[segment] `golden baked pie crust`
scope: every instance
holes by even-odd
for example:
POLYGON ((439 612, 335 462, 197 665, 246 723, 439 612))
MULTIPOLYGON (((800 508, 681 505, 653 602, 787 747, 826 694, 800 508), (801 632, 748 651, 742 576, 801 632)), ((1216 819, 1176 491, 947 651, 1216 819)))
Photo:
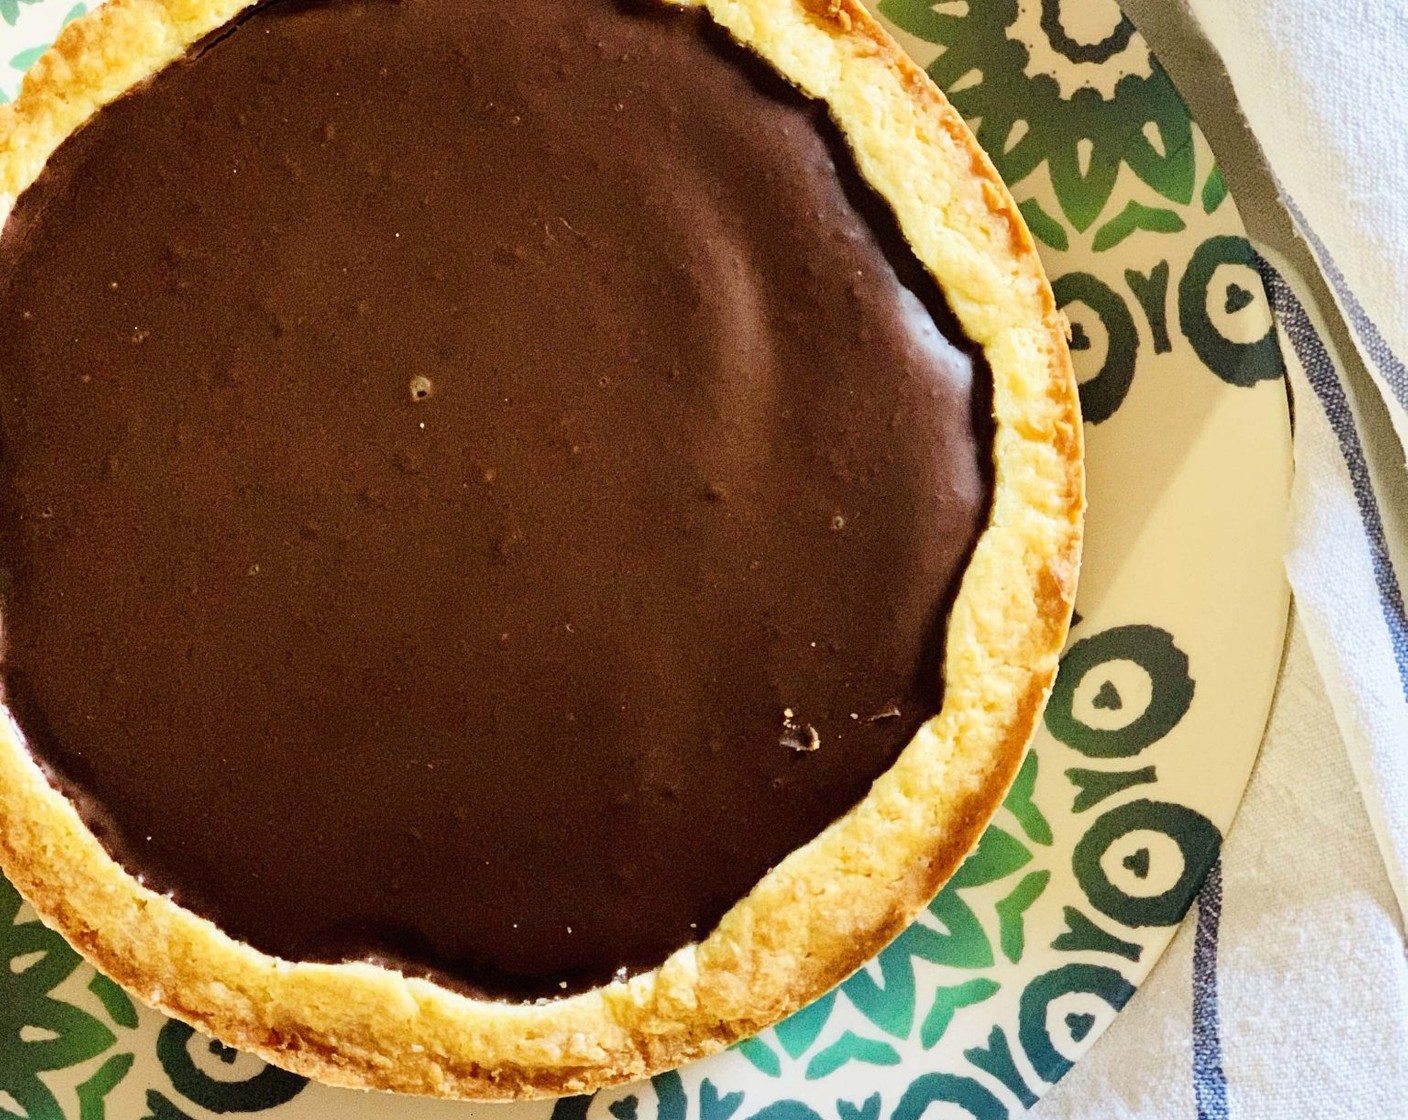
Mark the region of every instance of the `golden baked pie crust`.
MULTIPOLYGON (((944 704, 857 806, 774 868, 701 943, 680 949, 654 971, 563 999, 524 1005, 482 1001, 371 964, 292 964, 261 953, 139 883, 114 861, 36 764, 11 716, 0 721, 0 866, 37 911, 96 965, 145 1002, 273 1063, 331 1084, 451 1097, 507 1100, 586 1092, 697 1059, 772 1024, 841 981, 910 922, 969 852, 1015 776, 1053 678, 1072 610, 1084 507, 1081 417, 1060 314, 1015 203, 963 122, 928 78, 854 0, 692 0, 810 96, 826 100, 868 181, 889 201, 918 257, 938 279, 966 335, 983 347, 994 378, 996 480, 990 524, 976 546, 948 624, 944 704)), ((58 146, 99 108, 163 67, 250 5, 248 0, 111 0, 69 26, 31 70, 15 103, 0 107, 0 219, 58 146)))

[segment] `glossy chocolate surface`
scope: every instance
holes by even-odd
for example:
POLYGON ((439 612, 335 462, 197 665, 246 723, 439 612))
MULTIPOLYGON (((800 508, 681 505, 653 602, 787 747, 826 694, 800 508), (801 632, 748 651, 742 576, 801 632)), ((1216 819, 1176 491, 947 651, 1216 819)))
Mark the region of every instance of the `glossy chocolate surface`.
POLYGON ((374 959, 509 1000, 575 990, 658 962, 707 931, 770 867, 856 803, 940 702, 944 618, 989 504, 988 376, 824 115, 696 14, 595 0, 342 0, 265 6, 103 111, 60 149, 0 235, 0 507, 6 695, 39 759, 123 865, 255 947, 292 959, 374 959))

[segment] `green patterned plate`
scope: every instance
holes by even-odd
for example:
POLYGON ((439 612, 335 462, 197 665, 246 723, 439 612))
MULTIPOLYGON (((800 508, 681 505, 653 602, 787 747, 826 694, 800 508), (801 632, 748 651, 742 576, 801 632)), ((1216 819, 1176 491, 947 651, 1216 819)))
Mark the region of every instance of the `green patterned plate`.
MULTIPOLYGON (((1113 0, 881 0, 878 10, 967 118, 1022 204, 1072 326, 1089 447, 1089 539, 1074 631, 1036 749, 979 848, 916 924, 836 991, 772 1030, 719 1056, 644 1084, 550 1104, 486 1107, 347 1093, 310 1085, 139 1008, 30 916, 6 884, 0 891, 0 1116, 41 1120, 202 1120, 213 1115, 264 1113, 286 1120, 423 1120, 480 1115, 507 1120, 917 1120, 935 1103, 948 1115, 993 1120, 1019 1112, 1066 1072, 1115 1016, 1159 957, 1216 859, 1255 758, 1278 670, 1289 600, 1279 561, 1291 469, 1288 403, 1269 310, 1240 221, 1206 144, 1169 79, 1113 0)), ((62 24, 85 9, 71 0, 0 0, 0 97, 13 96, 21 74, 62 24)))

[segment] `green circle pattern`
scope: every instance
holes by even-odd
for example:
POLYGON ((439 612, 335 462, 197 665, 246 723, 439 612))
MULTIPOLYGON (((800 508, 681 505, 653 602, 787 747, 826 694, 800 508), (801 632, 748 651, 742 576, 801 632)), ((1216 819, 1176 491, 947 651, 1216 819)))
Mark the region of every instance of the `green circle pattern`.
POLYGON ((1118 758, 1134 756, 1161 739, 1177 725, 1192 704, 1194 689, 1188 659, 1165 630, 1147 625, 1132 625, 1114 629, 1076 643, 1063 657, 1044 718, 1049 731, 1062 742, 1093 758, 1118 758), (1126 660, 1138 664, 1150 678, 1152 692, 1148 707, 1128 725, 1117 729, 1094 728, 1079 719, 1073 711, 1075 690, 1084 679, 1103 664, 1126 660))
POLYGON ((1021 999, 1019 1032, 1023 1047, 1037 1072, 1046 1081, 1054 1083, 1074 1064, 1058 1050, 1050 1035, 1047 1020, 1048 1007, 1057 999, 1070 994, 1096 995, 1115 1011, 1121 1010, 1134 993, 1134 987, 1119 971, 1109 967, 1087 964, 1069 964, 1040 976, 1028 984, 1021 999))
MULTIPOLYGON (((1125 398, 1133 381, 1139 348, 1139 336, 1133 319, 1123 299, 1110 287, 1089 273, 1071 272, 1053 281, 1053 291, 1058 307, 1064 309, 1075 303, 1083 304, 1096 314, 1105 330, 1108 340, 1105 359, 1097 373, 1080 384, 1079 393, 1083 418, 1090 423, 1102 423, 1115 413, 1125 398)), ((1083 339, 1072 338, 1072 346, 1079 346, 1083 339)))
POLYGON ((1255 341, 1243 342, 1228 338, 1219 332, 1207 309, 1208 297, 1222 295, 1230 309, 1235 299, 1252 300, 1252 293, 1232 287, 1222 294, 1210 290, 1216 271, 1222 265, 1238 265, 1257 270, 1261 260, 1245 237, 1217 236, 1205 240, 1195 252, 1180 281, 1178 297, 1180 328, 1203 363, 1231 386, 1250 387, 1263 380, 1278 380, 1285 376, 1284 364, 1273 327, 1255 341))
POLYGON ((1092 905, 1102 913, 1129 927, 1170 926, 1182 920, 1220 849, 1221 835, 1206 817, 1185 805, 1136 799, 1104 813, 1078 842, 1072 859, 1076 877, 1092 905), (1110 880, 1101 862, 1111 845, 1133 831, 1155 832, 1173 839, 1179 850, 1182 863, 1176 882, 1164 892, 1151 896, 1132 896, 1110 880))
MULTIPOLYGON (((225 1081, 213 1078, 198 1068, 190 1055, 189 1045, 196 1033, 189 1025, 170 1019, 161 1027, 157 1042, 157 1056, 174 1088, 187 1099, 217 1114, 260 1112, 273 1108, 292 1100, 306 1085, 305 1079, 268 1065, 249 1079, 225 1081)), ((219 1054, 225 1049, 217 1043, 208 1043, 212 1053, 219 1054)))

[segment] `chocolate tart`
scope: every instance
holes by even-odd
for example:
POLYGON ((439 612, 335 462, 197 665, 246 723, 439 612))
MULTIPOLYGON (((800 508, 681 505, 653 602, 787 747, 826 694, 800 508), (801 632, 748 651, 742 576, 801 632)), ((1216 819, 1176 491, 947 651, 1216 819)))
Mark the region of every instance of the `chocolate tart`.
POLYGON ((852 0, 572 0, 113 0, 68 27, 0 113, 0 547, 6 718, 0 722, 0 865, 46 921, 139 998, 236 1046, 331 1084, 487 1100, 581 1093, 698 1058, 774 1023, 841 980, 909 923, 970 850, 1016 773, 1052 680, 1072 609, 1083 513, 1081 420, 1060 315, 1013 200, 944 97, 852 0))

